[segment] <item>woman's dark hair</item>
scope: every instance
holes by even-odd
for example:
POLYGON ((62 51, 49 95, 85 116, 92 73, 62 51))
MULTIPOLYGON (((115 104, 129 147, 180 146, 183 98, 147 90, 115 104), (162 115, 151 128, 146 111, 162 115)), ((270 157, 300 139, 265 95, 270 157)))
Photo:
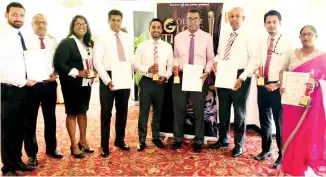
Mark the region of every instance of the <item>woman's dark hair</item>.
POLYGON ((312 25, 305 25, 300 31, 300 35, 305 28, 309 28, 314 32, 316 37, 318 37, 318 32, 316 28, 312 25))
POLYGON ((76 15, 72 20, 70 26, 69 33, 67 37, 68 38, 72 35, 73 35, 77 36, 76 35, 74 31, 74 27, 75 23, 79 17, 80 18, 83 19, 87 25, 87 27, 86 25, 87 31, 83 39, 84 44, 88 46, 89 47, 93 47, 93 41, 91 39, 92 35, 91 37, 91 32, 89 24, 87 20, 84 16, 80 15, 76 15))

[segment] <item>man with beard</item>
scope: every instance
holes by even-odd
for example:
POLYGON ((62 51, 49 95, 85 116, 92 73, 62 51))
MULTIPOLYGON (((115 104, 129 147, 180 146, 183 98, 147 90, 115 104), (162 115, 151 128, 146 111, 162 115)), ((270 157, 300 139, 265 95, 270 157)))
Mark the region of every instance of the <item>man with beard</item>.
MULTIPOLYGON (((51 67, 51 73, 48 79, 43 81, 43 80, 40 81, 32 87, 27 89, 27 104, 28 102, 26 118, 28 128, 27 132, 24 138, 25 150, 28 156, 28 164, 31 166, 38 166, 37 156, 38 148, 36 137, 36 128, 37 118, 39 106, 41 104, 44 121, 44 132, 46 147, 46 154, 52 157, 57 158, 62 158, 63 156, 57 149, 56 151, 57 146, 56 135, 56 117, 55 113, 57 96, 56 91, 57 86, 56 77, 57 74, 54 71, 53 67, 51 67)), ((47 35, 47 27, 48 23, 46 18, 43 14, 38 14, 33 17, 32 22, 32 27, 35 34, 26 39, 26 44, 27 50, 40 50, 40 49, 49 51, 51 54, 51 58, 45 58, 50 60, 46 62, 50 65, 48 66, 53 66, 53 56, 55 51, 58 44, 57 40, 51 36, 47 35)))
POLYGON ((222 88, 217 88, 217 90, 219 101, 219 119, 220 123, 219 130, 219 140, 214 144, 210 145, 210 148, 214 149, 218 149, 222 147, 228 147, 229 143, 230 116, 231 106, 233 103, 234 111, 234 142, 235 146, 232 151, 232 156, 237 157, 243 154, 243 149, 245 136, 246 122, 246 103, 249 92, 249 87, 251 83, 251 77, 258 65, 258 59, 254 52, 258 52, 253 47, 254 44, 252 40, 254 38, 250 36, 247 30, 242 25, 245 18, 243 9, 239 7, 234 7, 229 14, 229 19, 232 30, 225 33, 222 33, 218 49, 218 53, 215 59, 217 63, 214 63, 214 73, 219 62, 226 61, 237 64, 237 75, 236 80, 232 89, 222 88))
POLYGON ((139 116, 138 127, 139 139, 139 143, 137 147, 137 151, 143 151, 146 145, 146 140, 148 119, 151 105, 153 105, 152 133, 152 142, 159 148, 164 148, 165 146, 159 138, 160 124, 161 115, 165 89, 165 84, 169 78, 172 74, 173 58, 173 53, 172 46, 168 43, 161 40, 162 33, 163 27, 161 20, 157 18, 153 18, 150 23, 150 29, 151 39, 145 41, 140 44, 137 48, 135 56, 135 70, 143 74, 143 75, 139 83, 140 91, 139 95, 140 99, 139 116))
POLYGON ((255 156, 255 160, 264 160, 272 155, 271 149, 272 139, 272 119, 274 119, 276 130, 276 138, 278 149, 278 153, 279 155, 273 166, 275 168, 279 168, 282 157, 282 144, 281 140, 282 124, 282 110, 279 79, 279 73, 284 65, 290 58, 291 53, 293 48, 292 42, 290 41, 280 33, 280 27, 282 18, 280 13, 274 10, 272 10, 265 14, 264 19, 265 27, 269 35, 262 40, 260 44, 260 53, 261 67, 263 67, 264 85, 257 87, 258 95, 258 102, 260 123, 261 127, 262 147, 262 152, 255 156))
POLYGON ((32 87, 37 81, 27 79, 24 57, 23 53, 26 49, 24 38, 19 30, 24 25, 25 9, 20 3, 12 2, 7 6, 5 16, 7 19, 8 23, 0 34, 0 38, 5 42, 0 43, 0 52, 1 94, 1 159, 3 164, 2 173, 7 176, 18 176, 16 171, 30 171, 34 168, 25 165, 21 159, 25 120, 25 115, 26 105, 25 101, 26 93, 26 87, 32 87))

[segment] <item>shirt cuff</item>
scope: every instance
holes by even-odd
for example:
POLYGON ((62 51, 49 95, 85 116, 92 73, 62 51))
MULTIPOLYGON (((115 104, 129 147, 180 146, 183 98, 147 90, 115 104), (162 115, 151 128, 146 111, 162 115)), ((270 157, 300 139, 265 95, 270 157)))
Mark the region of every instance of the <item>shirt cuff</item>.
POLYGON ((245 81, 247 78, 246 74, 244 72, 238 77, 243 81, 245 81))
POLYGON ((79 73, 79 71, 75 68, 71 69, 71 70, 68 75, 74 78, 76 78, 79 73))
POLYGON ((21 88, 25 86, 26 86, 27 82, 27 80, 22 80, 22 82, 17 84, 17 86, 21 88))

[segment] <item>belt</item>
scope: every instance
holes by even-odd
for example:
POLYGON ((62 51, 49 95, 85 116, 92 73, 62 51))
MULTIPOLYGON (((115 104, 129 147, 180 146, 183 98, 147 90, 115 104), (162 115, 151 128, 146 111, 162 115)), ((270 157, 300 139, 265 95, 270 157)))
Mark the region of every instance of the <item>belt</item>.
POLYGON ((1 83, 1 86, 12 87, 16 87, 13 85, 5 83, 1 83))
POLYGON ((280 81, 270 81, 266 82, 266 85, 274 83, 278 83, 280 81))

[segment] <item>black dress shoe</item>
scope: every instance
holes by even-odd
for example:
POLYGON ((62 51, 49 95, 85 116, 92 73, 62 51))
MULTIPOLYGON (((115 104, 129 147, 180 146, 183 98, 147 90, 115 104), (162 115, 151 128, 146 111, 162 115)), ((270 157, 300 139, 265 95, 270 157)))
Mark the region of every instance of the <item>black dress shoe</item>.
POLYGON ((35 168, 38 164, 38 162, 37 157, 29 157, 28 160, 28 165, 30 166, 34 166, 35 168))
POLYGON ((115 146, 120 148, 122 150, 130 150, 130 148, 126 143, 122 142, 123 143, 114 143, 115 146))
POLYGON ((94 149, 90 148, 86 149, 82 146, 80 142, 79 141, 78 146, 80 149, 81 150, 87 153, 94 153, 94 149))
POLYGON ((144 142, 140 143, 137 145, 137 151, 143 151, 146 146, 146 143, 144 142))
POLYGON ((165 146, 160 139, 154 139, 152 140, 153 144, 154 144, 159 148, 161 149, 166 147, 165 146))
POLYGON ((105 150, 102 149, 101 154, 102 157, 107 158, 109 155, 109 151, 105 150))
POLYGON ((274 168, 280 169, 281 165, 282 156, 279 156, 273 165, 274 168))
POLYGON ((20 176, 14 171, 10 171, 8 172, 3 174, 3 176, 20 176))
POLYGON ((235 147, 234 149, 233 147, 232 153, 232 157, 238 157, 242 155, 243 153, 243 149, 241 148, 235 147))
POLYGON ((16 171, 32 171, 36 168, 34 167, 32 167, 27 165, 22 162, 19 162, 16 167, 16 171))
POLYGON ((202 145, 200 144, 195 143, 194 146, 194 152, 200 153, 202 150, 202 145))
POLYGON ((209 148, 214 149, 216 149, 225 148, 229 146, 229 143, 216 142, 216 143, 209 145, 209 148))
POLYGON ((254 157, 256 161, 257 160, 264 160, 268 157, 272 156, 272 152, 270 151, 268 152, 262 152, 257 155, 254 157))
POLYGON ((182 146, 183 142, 174 142, 172 145, 172 149, 177 150, 178 149, 182 146))
POLYGON ((46 152, 46 154, 52 157, 59 159, 63 158, 63 155, 60 151, 56 150, 52 152, 46 152))
POLYGON ((71 154, 76 158, 80 159, 85 158, 85 154, 82 152, 78 154, 74 154, 73 150, 71 148, 71 154))

